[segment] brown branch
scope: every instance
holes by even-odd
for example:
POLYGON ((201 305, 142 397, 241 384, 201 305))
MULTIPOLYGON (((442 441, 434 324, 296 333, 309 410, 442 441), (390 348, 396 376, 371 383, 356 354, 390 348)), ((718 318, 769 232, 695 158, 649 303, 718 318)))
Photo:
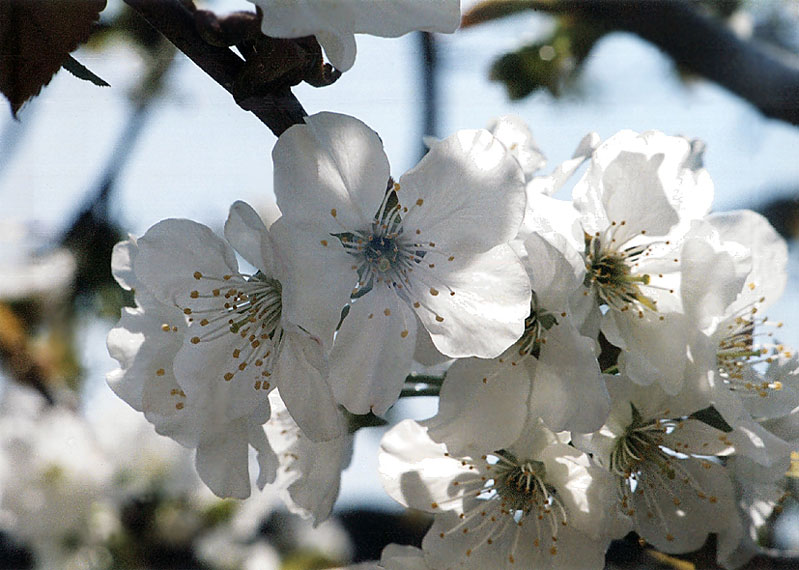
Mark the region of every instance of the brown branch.
POLYGON ((0 303, 0 364, 10 378, 21 384, 32 388, 39 392, 49 404, 53 404, 55 400, 50 389, 50 376, 45 365, 36 356, 32 350, 24 325, 14 312, 4 303, 0 303))
POLYGON ((766 116, 799 125, 799 57, 753 41, 739 38, 719 20, 703 13, 698 3, 684 0, 489 0, 478 5, 464 15, 464 23, 468 26, 528 9, 538 10, 552 14, 593 19, 608 29, 630 32, 657 46, 679 65, 716 83, 751 103, 766 116))
POLYGON ((288 86, 273 87, 271 91, 254 93, 241 79, 247 63, 229 48, 212 45, 205 41, 197 29, 190 3, 184 3, 179 0, 124 0, 127 4, 142 16, 155 29, 161 33, 182 52, 215 81, 230 93, 240 107, 253 113, 277 136, 291 126, 302 122, 306 113, 288 86))
POLYGON ((789 54, 784 55, 761 44, 740 38, 717 20, 700 12, 695 4, 678 0, 661 0, 657 2, 643 2, 595 1, 574 3, 576 9, 611 26, 634 33, 660 48, 678 64, 722 86, 753 104, 766 116, 799 125, 799 59, 789 54))

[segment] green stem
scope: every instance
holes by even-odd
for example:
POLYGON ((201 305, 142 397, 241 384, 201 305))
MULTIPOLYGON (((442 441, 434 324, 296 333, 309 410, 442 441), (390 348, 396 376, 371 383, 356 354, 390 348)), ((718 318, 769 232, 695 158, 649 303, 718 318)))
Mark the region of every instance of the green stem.
POLYGON ((445 378, 445 374, 439 375, 410 374, 406 377, 405 382, 407 384, 424 384, 430 386, 441 386, 445 378))
POLYGON ((414 397, 423 396, 438 396, 440 391, 440 387, 434 386, 423 388, 417 388, 413 386, 409 386, 411 387, 406 387, 401 391, 400 398, 414 397))

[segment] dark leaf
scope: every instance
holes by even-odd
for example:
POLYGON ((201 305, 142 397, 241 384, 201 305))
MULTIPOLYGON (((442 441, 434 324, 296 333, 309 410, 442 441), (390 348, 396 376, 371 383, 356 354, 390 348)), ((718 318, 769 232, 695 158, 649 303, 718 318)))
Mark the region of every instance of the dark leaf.
POLYGON ((8 98, 14 117, 26 101, 40 92, 42 87, 48 84, 55 73, 66 63, 70 53, 88 39, 93 25, 105 5, 105 0, 57 0, 39 1, 17 0, 0 0, 0 91, 8 98))
POLYGON ((465 28, 484 23, 501 18, 523 11, 533 9, 542 3, 541 0, 483 0, 463 14, 461 22, 461 28, 465 28))
POLYGON ((108 83, 76 60, 70 55, 65 62, 62 67, 77 78, 92 82, 95 85, 103 87, 109 87, 108 83))
POLYGON ((690 415, 690 417, 698 420, 712 427, 724 432, 728 433, 733 431, 733 428, 728 424, 717 410, 713 406, 709 406, 690 415))

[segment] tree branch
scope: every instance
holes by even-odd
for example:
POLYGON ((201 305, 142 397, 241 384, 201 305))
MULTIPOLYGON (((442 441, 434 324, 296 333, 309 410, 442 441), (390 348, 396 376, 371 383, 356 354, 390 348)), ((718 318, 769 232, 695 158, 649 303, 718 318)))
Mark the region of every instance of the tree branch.
POLYGON ((229 92, 240 107, 253 113, 277 136, 293 125, 300 123, 307 114, 292 93, 289 86, 276 87, 272 92, 254 94, 239 80, 247 63, 228 48, 216 46, 206 42, 197 30, 193 14, 189 7, 179 0, 124 0, 127 4, 142 16, 155 29, 161 33, 182 52, 215 81, 229 92))
POLYGON ((745 41, 717 21, 703 14, 689 2, 674 0, 662 0, 658 2, 591 2, 582 4, 584 11, 592 17, 600 18, 622 29, 633 32, 662 49, 680 65, 717 83, 750 102, 766 116, 799 125, 799 59, 781 55, 775 50, 770 50, 754 41, 745 41))
POLYGON ((601 23, 605 28, 631 32, 657 46, 679 65, 718 84, 751 103, 766 116, 799 126, 799 57, 755 41, 739 38, 718 20, 702 13, 697 3, 685 0, 642 1, 638 0, 487 0, 465 14, 461 26, 470 26, 524 10, 533 9, 552 14, 589 18, 601 23))
POLYGON ((702 13, 692 3, 681 0, 663 0, 652 2, 596 1, 568 2, 574 11, 598 20, 614 28, 631 32, 659 47, 678 64, 722 86, 753 104, 766 116, 799 125, 799 59, 779 52, 756 42, 742 39, 714 19, 702 13))

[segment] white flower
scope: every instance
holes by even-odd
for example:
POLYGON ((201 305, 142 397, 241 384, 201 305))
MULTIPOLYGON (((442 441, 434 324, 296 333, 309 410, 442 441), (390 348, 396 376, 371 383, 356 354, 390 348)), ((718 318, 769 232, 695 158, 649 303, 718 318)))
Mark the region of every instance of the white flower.
POLYGON ((427 564, 434 568, 602 568, 605 550, 611 538, 627 532, 626 525, 607 508, 613 494, 612 478, 601 469, 591 466, 586 455, 560 441, 556 435, 534 422, 529 423, 521 438, 510 447, 480 456, 450 454, 446 445, 433 443, 422 426, 409 419, 397 425, 384 436, 379 457, 381 477, 386 491, 399 503, 435 514, 434 523, 422 543, 427 564))
POLYGON ((261 425, 269 418, 268 392, 277 385, 283 388, 295 416, 315 440, 335 437, 344 429, 324 375, 325 364, 319 343, 281 316, 280 266, 266 229, 251 207, 239 202, 233 205, 225 230, 228 239, 258 271, 252 276, 240 274, 233 248, 205 226, 186 220, 165 220, 154 226, 141 239, 118 244, 112 264, 121 285, 135 288, 139 307, 125 310, 118 326, 108 335, 109 350, 122 367, 108 375, 109 384, 115 392, 154 423, 158 431, 190 447, 197 447, 196 467, 204 482, 218 495, 242 497, 249 496, 248 444, 258 449, 261 468, 260 486, 274 478, 275 460, 261 425))
POLYGON ((305 517, 312 517, 315 526, 326 520, 329 516, 339 493, 341 472, 350 464, 354 435, 347 433, 328 441, 314 442, 306 437, 291 417, 277 393, 273 392, 270 396, 272 408, 272 416, 265 426, 268 439, 278 457, 280 465, 275 486, 286 491, 282 495, 290 511, 305 517))
POLYGON ((680 248, 691 222, 707 214, 714 189, 707 172, 701 168, 698 145, 680 137, 670 137, 655 131, 640 134, 623 130, 598 146, 592 156, 590 166, 573 189, 573 210, 568 203, 541 196, 529 202, 524 229, 560 233, 582 254, 586 270, 584 291, 573 298, 573 310, 584 334, 595 336, 600 330, 612 344, 622 349, 618 362, 621 370, 637 382, 644 384, 658 383, 672 394, 678 392, 682 386, 690 324, 683 315, 679 290, 680 248), (601 311, 602 305, 611 310, 601 311))
MULTIPOLYGON (((785 484, 794 477, 790 469, 793 457, 786 454, 781 460, 768 467, 764 467, 744 456, 735 455, 727 460, 727 468, 731 475, 736 486, 738 505, 744 525, 748 527, 742 534, 741 541, 736 550, 719 562, 727 568, 734 568, 742 566, 757 554, 762 552, 761 548, 774 536, 775 527, 786 503, 791 497, 791 489, 785 484)), ((792 520, 791 515, 786 511, 787 519, 792 520)))
MULTIPOLYGON (((471 446, 487 449, 503 449, 518 438, 528 418, 541 417, 549 428, 556 431, 568 430, 586 433, 601 427, 611 407, 596 358, 593 340, 580 334, 568 311, 569 296, 582 286, 584 270, 576 252, 570 259, 538 234, 530 234, 520 246, 533 288, 531 307, 523 336, 500 357, 493 360, 467 359, 456 361, 448 370, 441 390, 438 414, 428 422, 431 437, 437 441, 446 441, 451 450, 458 451, 471 446)), ((560 236, 552 235, 553 240, 564 241, 560 236)), ((569 252, 567 244, 561 243, 563 250, 569 252)))
POLYGON ((109 463, 87 423, 73 411, 54 406, 48 406, 39 397, 26 389, 7 385, 0 413, 0 526, 32 548, 39 568, 65 568, 88 547, 99 545, 101 537, 95 536, 95 516, 100 509, 106 507, 104 499, 111 485, 111 471, 109 463))
POLYGON ((289 318, 330 346, 344 306, 351 302, 332 346, 330 380, 337 401, 353 413, 382 413, 396 400, 413 354, 417 321, 421 321, 437 348, 447 356, 496 357, 521 336, 530 305, 530 284, 522 264, 507 242, 515 236, 523 215, 525 197, 521 167, 500 142, 485 131, 462 131, 435 145, 418 166, 401 177, 398 184, 391 183, 388 162, 377 134, 355 118, 322 112, 285 131, 273 149, 276 197, 284 216, 271 228, 284 241, 290 268, 285 285, 284 309, 289 318))
POLYGON ((520 117, 513 115, 504 115, 495 119, 488 125, 487 130, 503 143, 519 162, 525 176, 525 181, 529 182, 537 171, 546 166, 546 159, 536 144, 529 126, 520 117))
POLYGON ((690 348, 699 373, 693 387, 703 392, 741 439, 736 440, 736 450, 765 465, 785 457, 792 447, 765 429, 756 421, 783 416, 799 405, 799 360, 796 355, 772 338, 780 323, 770 323, 763 313, 781 294, 786 281, 787 248, 784 241, 763 217, 751 211, 737 211, 709 216, 690 233, 684 247, 681 291, 686 313, 700 331, 690 348))
POLYGON ((363 33, 383 37, 398 37, 414 30, 451 33, 456 30, 460 22, 460 0, 250 0, 264 12, 261 27, 265 35, 278 38, 291 38, 315 35, 333 66, 342 72, 351 69, 356 55, 355 33, 363 33))
POLYGON ((723 466, 708 458, 715 455, 726 455, 733 451, 732 443, 727 434, 695 419, 687 419, 688 415, 700 409, 692 398, 683 395, 670 397, 656 386, 642 387, 622 377, 610 377, 606 380, 613 404, 609 419, 604 427, 594 434, 574 436, 574 443, 580 448, 593 454, 594 459, 616 476, 618 488, 617 507, 633 520, 635 530, 642 538, 662 551, 672 553, 689 552, 702 546, 709 532, 720 533, 719 557, 723 559, 738 542, 741 532, 730 479, 723 466))

